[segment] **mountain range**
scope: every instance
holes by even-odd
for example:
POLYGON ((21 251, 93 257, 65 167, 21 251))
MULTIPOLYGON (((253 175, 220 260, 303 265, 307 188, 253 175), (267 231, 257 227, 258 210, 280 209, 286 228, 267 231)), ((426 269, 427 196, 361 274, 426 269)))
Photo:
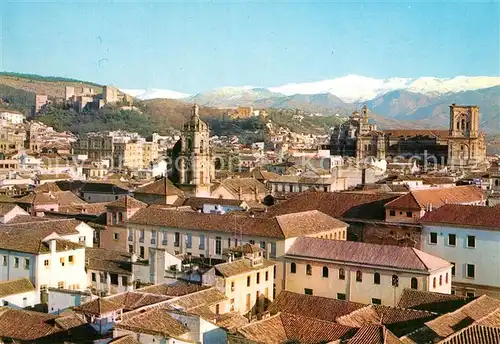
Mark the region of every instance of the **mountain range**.
POLYGON ((306 111, 345 115, 364 104, 376 115, 396 120, 419 122, 425 126, 444 127, 448 125, 449 104, 480 105, 481 125, 485 131, 500 132, 500 77, 473 77, 459 76, 452 78, 423 77, 414 79, 410 78, 396 78, 378 79, 355 75, 348 75, 342 77, 315 82, 297 83, 265 88, 248 86, 236 87, 223 87, 192 95, 174 91, 157 89, 145 90, 121 90, 140 99, 169 98, 189 102, 195 102, 201 105, 220 108, 233 108, 239 106, 253 106, 257 108, 268 108, 301 109, 306 111))

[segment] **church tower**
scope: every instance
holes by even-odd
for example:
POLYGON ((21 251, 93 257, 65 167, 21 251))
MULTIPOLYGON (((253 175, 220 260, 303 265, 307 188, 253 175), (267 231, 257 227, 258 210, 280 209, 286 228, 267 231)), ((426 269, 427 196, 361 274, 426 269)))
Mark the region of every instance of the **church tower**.
POLYGON ((206 197, 210 196, 210 183, 214 173, 214 169, 212 163, 209 142, 209 138, 210 132, 207 124, 200 119, 199 114, 199 107, 195 104, 192 108, 191 117, 184 123, 181 133, 181 144, 178 164, 179 174, 179 187, 188 193, 198 196, 202 196, 206 197))
POLYGON ((486 157, 486 148, 484 136, 479 130, 479 106, 460 106, 453 103, 450 107, 450 114, 448 146, 448 165, 455 169, 468 168, 475 167, 479 164, 484 162, 486 157))

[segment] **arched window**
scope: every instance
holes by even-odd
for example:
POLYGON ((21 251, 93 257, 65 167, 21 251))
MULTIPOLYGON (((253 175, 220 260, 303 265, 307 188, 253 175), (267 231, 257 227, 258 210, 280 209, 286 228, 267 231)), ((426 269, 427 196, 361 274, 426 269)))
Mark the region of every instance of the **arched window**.
POLYGON ((192 142, 191 138, 187 138, 187 148, 190 152, 192 149, 192 142))
POLYGON ((445 278, 445 283, 448 284, 449 282, 449 277, 448 273, 446 273, 445 278))
POLYGON ((466 129, 465 119, 462 118, 461 123, 461 129, 464 130, 466 129))
POLYGON ((439 285, 442 286, 442 275, 440 275, 439 278, 439 285))
POLYGON ((343 231, 342 234, 342 239, 345 239, 345 231, 343 231))
POLYGON ((334 236, 335 241, 337 238, 337 234, 335 231, 334 236))
POLYGON ((296 264, 292 262, 290 266, 290 273, 295 274, 296 272, 296 264))
POLYGON ((329 271, 328 267, 324 266, 322 270, 322 277, 327 278, 329 277, 329 271))
POLYGON ((392 275, 392 286, 394 287, 398 287, 399 285, 399 277, 396 275, 392 275))
POLYGON ((418 282, 417 278, 413 277, 411 280, 411 289, 418 289, 418 282))
POLYGON ((345 280, 345 270, 342 268, 340 268, 339 271, 339 280, 345 280))
POLYGON ((436 288, 436 277, 434 277, 433 280, 433 288, 436 288))
POLYGON ((362 282, 362 272, 359 270, 357 270, 356 273, 356 281, 358 282, 362 282))
POLYGON ((312 266, 309 264, 307 264, 306 267, 306 275, 312 275, 312 266))
POLYGON ((380 283, 380 274, 376 272, 375 274, 374 272, 374 282, 372 283, 379 285, 380 283))
POLYGON ((202 139, 200 142, 200 153, 203 153, 204 149, 204 142, 202 139))

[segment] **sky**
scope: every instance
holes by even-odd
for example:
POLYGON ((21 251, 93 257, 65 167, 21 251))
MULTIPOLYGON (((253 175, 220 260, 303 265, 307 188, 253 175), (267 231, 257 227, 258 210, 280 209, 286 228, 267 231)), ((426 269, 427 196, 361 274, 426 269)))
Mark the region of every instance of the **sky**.
POLYGON ((193 94, 218 87, 251 85, 257 87, 279 86, 287 83, 316 81, 353 74, 377 78, 433 76, 437 77, 472 76, 500 76, 499 1, 445 2, 319 1, 312 2, 276 1, 250 3, 242 1, 176 2, 142 1, 134 2, 47 1, 35 2, 0 2, 1 35, 0 54, 0 70, 75 78, 105 84, 114 84, 122 88, 162 88, 193 94))

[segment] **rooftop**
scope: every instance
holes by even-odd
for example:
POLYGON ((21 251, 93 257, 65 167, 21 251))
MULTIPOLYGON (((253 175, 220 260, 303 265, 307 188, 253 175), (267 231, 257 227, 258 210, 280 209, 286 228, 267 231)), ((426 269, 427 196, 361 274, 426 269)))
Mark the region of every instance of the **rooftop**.
POLYGON ((132 275, 131 253, 112 250, 94 247, 86 247, 85 258, 86 256, 86 269, 91 270, 102 271, 110 273, 115 273, 125 275, 132 275))
POLYGON ((119 199, 113 202, 108 203, 105 208, 117 208, 128 209, 143 208, 147 207, 147 204, 136 199, 131 196, 125 195, 127 196, 122 197, 119 199))
POLYGON ((347 341, 347 344, 403 344, 395 335, 382 325, 376 324, 370 324, 366 325, 359 329, 353 337, 347 341))
POLYGON ((437 270, 452 266, 449 262, 411 247, 402 247, 390 245, 383 245, 337 240, 333 240, 308 237, 298 237, 285 255, 288 257, 295 258, 319 259, 354 264, 376 266, 382 268, 408 270, 426 272, 437 270))
POLYGON ((134 193, 158 195, 167 196, 172 196, 176 195, 180 197, 183 197, 183 192, 174 185, 169 179, 164 177, 158 180, 148 184, 142 186, 135 190, 134 193))
POLYGON ((0 298, 12 295, 35 291, 34 287, 30 280, 26 278, 21 278, 5 281, 0 282, 0 298))
POLYGON ((420 223, 427 224, 456 225, 462 227, 466 226, 500 230, 500 224, 498 220, 500 217, 500 207, 496 206, 493 207, 485 206, 463 205, 453 204, 446 204, 439 208, 428 212, 420 219, 420 223))
POLYGON ((246 274, 253 271, 258 271, 275 265, 275 263, 269 260, 263 260, 262 264, 252 266, 250 259, 242 258, 229 262, 215 265, 214 267, 217 272, 224 277, 231 277, 243 274, 246 274))
POLYGON ((467 297, 463 296, 426 291, 422 291, 413 289, 404 289, 397 305, 398 307, 412 309, 421 310, 443 314, 454 311, 468 303, 467 297))

